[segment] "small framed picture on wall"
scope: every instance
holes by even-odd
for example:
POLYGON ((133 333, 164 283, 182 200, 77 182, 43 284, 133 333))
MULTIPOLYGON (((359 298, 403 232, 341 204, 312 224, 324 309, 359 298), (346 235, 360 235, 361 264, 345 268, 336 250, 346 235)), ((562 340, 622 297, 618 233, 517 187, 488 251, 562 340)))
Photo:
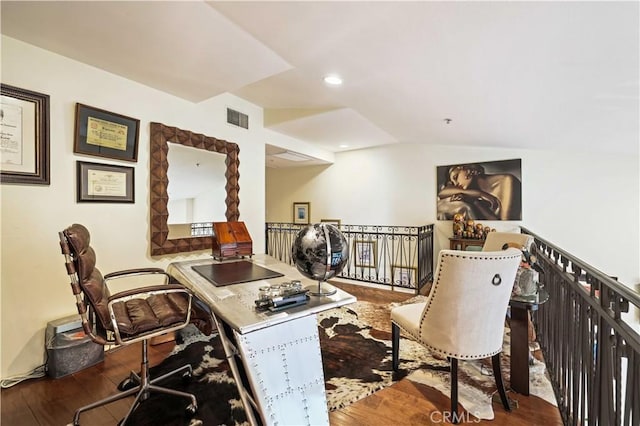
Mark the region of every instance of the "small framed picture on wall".
POLYGON ((293 223, 298 224, 310 224, 310 202, 293 202, 293 223))

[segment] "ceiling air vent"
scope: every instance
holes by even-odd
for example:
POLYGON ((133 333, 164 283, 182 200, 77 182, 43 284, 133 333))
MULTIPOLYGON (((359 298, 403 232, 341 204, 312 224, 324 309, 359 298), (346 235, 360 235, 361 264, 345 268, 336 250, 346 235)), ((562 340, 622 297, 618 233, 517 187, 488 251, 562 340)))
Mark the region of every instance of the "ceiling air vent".
POLYGON ((248 115, 242 113, 233 109, 227 108, 227 122, 233 125, 244 128, 244 129, 248 129, 248 115))

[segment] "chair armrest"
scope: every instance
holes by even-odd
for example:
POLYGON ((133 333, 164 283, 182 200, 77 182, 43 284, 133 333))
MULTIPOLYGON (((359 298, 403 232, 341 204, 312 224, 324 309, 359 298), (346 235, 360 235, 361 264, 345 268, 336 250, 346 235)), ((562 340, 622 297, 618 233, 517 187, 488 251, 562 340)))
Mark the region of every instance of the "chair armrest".
POLYGON ((137 268, 135 269, 131 269, 119 271, 115 271, 104 275, 105 280, 125 277, 139 275, 152 275, 156 274, 160 275, 164 275, 168 283, 170 276, 167 272, 160 268, 137 268))
POLYGON ((175 292, 179 292, 187 294, 191 297, 192 295, 191 291, 179 284, 165 284, 161 285, 157 285, 141 287, 122 291, 114 294, 109 297, 108 302, 110 304, 129 300, 137 297, 138 296, 143 296, 148 297, 155 294, 163 294, 175 292))
POLYGON ((116 271, 104 275, 104 282, 111 292, 117 293, 125 289, 132 288, 134 289, 158 284, 165 285, 170 282, 171 276, 161 268, 138 268, 126 270, 116 271))

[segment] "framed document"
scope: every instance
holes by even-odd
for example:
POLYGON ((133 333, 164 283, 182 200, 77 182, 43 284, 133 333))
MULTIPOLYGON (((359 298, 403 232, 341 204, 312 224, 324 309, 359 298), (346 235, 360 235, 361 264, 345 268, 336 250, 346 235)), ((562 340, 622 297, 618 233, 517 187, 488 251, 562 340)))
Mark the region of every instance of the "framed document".
POLYGON ((74 152, 77 153, 122 160, 136 162, 137 156, 140 120, 78 103, 76 103, 76 113, 74 147, 74 152))
POLYGON ((409 287, 416 282, 416 267, 396 265, 391 265, 393 280, 392 285, 398 285, 404 287, 409 287))
POLYGON ((377 263, 377 241, 367 240, 355 240, 353 247, 355 263, 355 267, 364 267, 375 268, 377 263))
POLYGON ((310 224, 310 202, 293 202, 293 223, 298 224, 310 224))
POLYGON ((50 185, 49 150, 49 96, 7 85, 1 83, 0 110, 0 183, 50 185))
POLYGON ((85 162, 77 161, 77 202, 110 202, 135 203, 134 188, 134 167, 129 167, 85 162))
POLYGON ((340 229, 341 224, 341 220, 339 219, 321 219, 320 222, 330 224, 340 229))

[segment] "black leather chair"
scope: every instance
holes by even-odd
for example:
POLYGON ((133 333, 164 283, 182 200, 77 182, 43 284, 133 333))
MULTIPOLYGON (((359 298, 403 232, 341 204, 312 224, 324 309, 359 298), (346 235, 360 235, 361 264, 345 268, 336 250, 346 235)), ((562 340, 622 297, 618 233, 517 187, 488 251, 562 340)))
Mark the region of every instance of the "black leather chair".
POLYGON ((187 413, 194 414, 198 407, 196 397, 192 394, 158 386, 157 382, 175 374, 181 374, 185 377, 191 377, 192 367, 188 364, 153 380, 149 376, 149 364, 147 355, 149 339, 180 329, 192 323, 208 336, 212 332, 213 320, 210 312, 203 303, 193 296, 189 290, 178 284, 170 284, 170 276, 161 268, 146 268, 125 270, 103 275, 96 267, 96 255, 90 244, 90 234, 85 226, 74 224, 59 233, 60 242, 78 311, 81 317, 84 332, 95 342, 102 345, 125 345, 142 342, 142 358, 139 375, 132 371, 130 376, 118 385, 119 393, 80 408, 76 411, 72 424, 77 426, 82 412, 134 395, 135 399, 129 411, 119 424, 124 425, 137 406, 147 398, 152 391, 182 397, 188 400, 187 413), (162 279, 162 284, 142 287, 111 294, 107 283, 116 279, 142 275, 151 275, 162 279))

